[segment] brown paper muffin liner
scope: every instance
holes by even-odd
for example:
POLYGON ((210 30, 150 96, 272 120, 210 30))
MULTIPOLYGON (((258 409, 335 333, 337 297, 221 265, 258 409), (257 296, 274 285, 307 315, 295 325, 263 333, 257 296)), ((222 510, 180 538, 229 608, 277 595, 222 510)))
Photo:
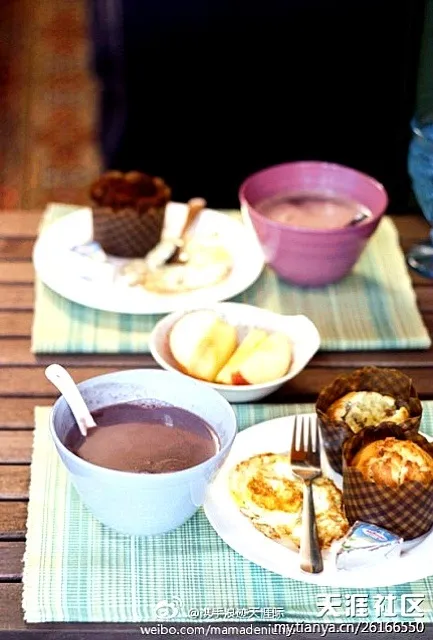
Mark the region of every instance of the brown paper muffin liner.
POLYGON ((433 458, 433 443, 429 443, 427 439, 417 432, 404 430, 400 425, 392 425, 388 424, 377 427, 365 428, 345 441, 343 448, 343 497, 346 516, 351 525, 358 519, 385 528, 407 540, 418 537, 428 532, 433 527, 433 481, 428 486, 414 481, 408 481, 397 487, 389 487, 366 480, 361 472, 350 465, 357 452, 371 442, 389 437, 394 437, 400 440, 410 440, 418 445, 433 458))
MULTIPOLYGON (((320 392, 316 404, 316 411, 320 427, 323 444, 330 466, 338 473, 342 474, 342 446, 345 440, 353 435, 353 430, 343 421, 332 420, 327 414, 327 410, 334 402, 352 391, 375 391, 384 395, 388 395, 394 398, 398 407, 404 406, 408 410, 410 417, 400 425, 404 430, 417 431, 421 422, 422 406, 411 379, 401 372, 395 369, 372 367, 365 367, 348 374, 337 377, 334 381, 320 392)), ((394 424, 387 422, 383 422, 380 424, 394 424)))
POLYGON ((140 212, 132 208, 126 208, 119 210, 114 210, 109 207, 100 207, 94 206, 92 210, 93 216, 93 240, 98 242, 106 253, 111 255, 128 258, 136 258, 143 257, 160 241, 164 223, 165 205, 158 207, 153 207, 144 212, 140 212))

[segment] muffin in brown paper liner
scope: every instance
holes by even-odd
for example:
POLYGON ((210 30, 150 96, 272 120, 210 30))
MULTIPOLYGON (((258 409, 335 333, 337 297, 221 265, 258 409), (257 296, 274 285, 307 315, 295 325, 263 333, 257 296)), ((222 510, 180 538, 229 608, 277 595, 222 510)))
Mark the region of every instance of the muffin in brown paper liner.
POLYGON ((359 451, 372 442, 390 437, 400 440, 409 440, 421 447, 433 459, 433 444, 418 432, 405 430, 399 425, 388 424, 375 427, 365 428, 348 438, 343 445, 343 498, 346 516, 351 525, 358 520, 370 523, 387 529, 406 540, 410 540, 428 532, 433 527, 433 481, 426 484, 409 479, 398 486, 390 486, 369 481, 357 467, 351 465, 355 456, 359 451))
POLYGON ((165 210, 171 196, 171 190, 162 179, 153 177, 143 173, 135 172, 122 173, 117 171, 108 171, 92 184, 91 189, 93 224, 93 240, 98 242, 106 253, 111 255, 128 258, 144 257, 160 240, 164 224, 165 210))
MULTIPOLYGON (((372 367, 358 369, 349 374, 339 376, 321 391, 316 402, 316 411, 320 427, 323 445, 329 462, 335 472, 342 474, 342 446, 345 440, 353 435, 353 431, 344 421, 331 419, 327 414, 329 407, 336 401, 352 391, 374 391, 394 398, 398 407, 406 407, 410 417, 400 424, 403 430, 418 431, 422 414, 422 406, 411 379, 403 373, 395 369, 372 367)), ((380 424, 391 424, 384 421, 380 424)))

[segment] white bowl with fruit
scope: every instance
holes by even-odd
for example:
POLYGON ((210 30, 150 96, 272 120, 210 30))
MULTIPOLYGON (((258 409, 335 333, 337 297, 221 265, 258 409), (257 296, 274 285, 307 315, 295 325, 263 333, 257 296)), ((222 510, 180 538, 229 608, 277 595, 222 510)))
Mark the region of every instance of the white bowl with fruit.
POLYGON ((230 402, 238 403, 255 401, 269 395, 300 373, 320 347, 320 338, 317 328, 310 319, 302 315, 283 315, 250 305, 227 302, 192 311, 177 311, 165 317, 157 323, 150 337, 150 351, 156 362, 165 369, 195 378, 216 389, 230 402))

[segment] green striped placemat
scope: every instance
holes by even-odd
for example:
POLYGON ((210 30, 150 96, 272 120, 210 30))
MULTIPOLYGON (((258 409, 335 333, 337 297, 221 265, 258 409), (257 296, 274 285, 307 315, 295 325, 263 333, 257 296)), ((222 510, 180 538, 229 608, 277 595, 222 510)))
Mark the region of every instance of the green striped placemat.
MULTIPOLYGON (((390 218, 384 218, 351 274, 339 283, 318 289, 306 289, 290 285, 280 280, 270 268, 266 268, 257 283, 233 300, 266 308, 283 314, 305 314, 315 323, 321 336, 323 350, 424 349, 430 346, 431 340, 418 309, 415 295, 399 243, 397 230, 390 218)), ((109 313, 81 306, 57 295, 37 280, 34 320, 32 334, 32 352, 40 353, 148 353, 148 336, 161 316, 150 316, 109 313)), ((48 224, 60 216, 71 212, 71 206, 52 205, 47 208, 44 224, 48 224)))
MULTIPOLYGON (((213 530, 201 509, 185 524, 174 532, 151 538, 130 537, 118 534, 97 522, 83 505, 71 484, 51 440, 48 429, 49 408, 37 406, 24 564, 23 608, 25 621, 35 623, 49 621, 75 622, 137 622, 156 621, 165 603, 171 603, 179 610, 172 622, 214 622, 220 620, 247 621, 251 619, 289 621, 336 621, 332 613, 323 615, 324 599, 335 605, 345 621, 361 619, 345 609, 359 597, 368 608, 368 616, 360 620, 378 619, 377 608, 379 602, 396 602, 394 622, 408 619, 401 610, 401 600, 413 594, 422 595, 423 622, 433 622, 433 577, 388 588, 363 590, 319 587, 283 577, 254 565, 228 547, 213 530)), ((313 405, 235 405, 240 429, 271 418, 312 410, 313 405)), ((433 401, 424 404, 423 430, 433 435, 433 401)))

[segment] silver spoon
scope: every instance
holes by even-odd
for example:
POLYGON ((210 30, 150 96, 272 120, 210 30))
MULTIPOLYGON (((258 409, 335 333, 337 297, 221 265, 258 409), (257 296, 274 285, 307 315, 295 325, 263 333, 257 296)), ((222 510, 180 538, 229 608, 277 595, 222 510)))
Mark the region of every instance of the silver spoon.
POLYGON ((354 217, 346 226, 351 227, 349 226, 354 226, 362 222, 366 219, 371 217, 371 215, 367 213, 363 212, 358 212, 354 217))
POLYGON ((65 368, 58 364, 53 364, 46 367, 45 374, 47 378, 61 393, 64 397, 72 412, 76 421, 81 434, 85 437, 87 436, 87 429, 97 426, 88 408, 85 403, 83 398, 74 381, 65 368))

